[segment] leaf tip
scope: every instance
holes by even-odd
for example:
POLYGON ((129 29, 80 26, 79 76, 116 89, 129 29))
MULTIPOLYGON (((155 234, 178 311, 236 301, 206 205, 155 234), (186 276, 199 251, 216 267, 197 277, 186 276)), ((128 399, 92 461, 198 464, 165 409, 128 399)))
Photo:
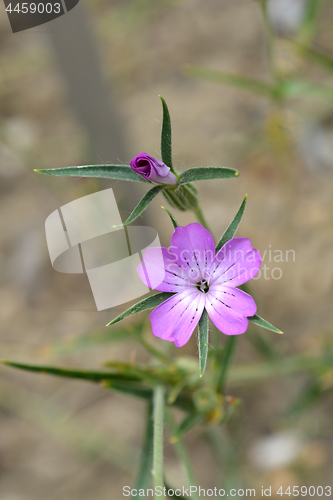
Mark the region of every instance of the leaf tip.
POLYGON ((239 175, 239 173, 236 169, 235 173, 235 177, 238 177, 239 175))
POLYGON ((8 364, 8 361, 5 359, 0 359, 0 363, 3 364, 8 364))

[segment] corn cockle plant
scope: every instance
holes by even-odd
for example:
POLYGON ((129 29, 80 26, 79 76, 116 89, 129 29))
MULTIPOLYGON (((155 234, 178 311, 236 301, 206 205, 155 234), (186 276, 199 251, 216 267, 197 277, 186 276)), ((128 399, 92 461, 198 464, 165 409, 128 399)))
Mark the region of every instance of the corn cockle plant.
POLYGON ((193 211, 198 221, 181 228, 169 209, 165 209, 173 225, 170 248, 147 248, 137 271, 142 281, 157 292, 137 302, 112 320, 107 326, 115 325, 133 315, 151 309, 150 319, 152 334, 181 348, 187 343, 198 325, 199 370, 196 363, 184 362, 183 357, 171 356, 167 349, 160 349, 143 334, 144 323, 127 331, 152 355, 152 362, 147 364, 111 361, 104 364, 108 369, 86 371, 67 368, 31 365, 7 361, 3 363, 26 370, 101 383, 104 387, 143 399, 147 402, 147 429, 136 487, 137 496, 149 486, 153 470, 154 487, 166 488, 163 467, 163 435, 165 418, 180 458, 185 466, 189 484, 194 485, 190 464, 180 438, 196 424, 219 425, 229 421, 240 401, 226 393, 226 381, 237 337, 246 331, 249 321, 277 333, 283 333, 258 315, 257 307, 252 295, 240 288, 258 273, 261 262, 261 255, 252 245, 249 239, 234 237, 245 211, 246 195, 233 219, 216 244, 210 232, 198 202, 194 181, 237 177, 238 173, 235 169, 219 167, 199 167, 189 169, 180 174, 174 168, 172 162, 170 114, 162 97, 163 117, 161 140, 161 161, 142 151, 127 165, 82 166, 38 171, 50 175, 97 177, 143 182, 150 184, 150 189, 139 202, 123 225, 127 225, 136 220, 160 191, 173 208, 193 211), (172 406, 185 412, 181 424, 175 425, 171 411, 172 406), (226 344, 221 346, 222 335, 217 335, 217 330, 226 336, 226 344), (213 336, 209 338, 210 319, 213 336))

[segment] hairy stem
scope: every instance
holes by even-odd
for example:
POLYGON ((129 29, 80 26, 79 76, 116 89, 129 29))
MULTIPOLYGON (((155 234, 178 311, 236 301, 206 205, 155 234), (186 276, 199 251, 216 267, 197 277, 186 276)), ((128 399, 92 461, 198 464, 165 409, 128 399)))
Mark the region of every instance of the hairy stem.
POLYGON ((154 409, 153 413, 154 421, 154 429, 153 452, 153 472, 154 487, 164 487, 163 464, 163 438, 164 416, 165 394, 165 388, 159 385, 154 388, 153 403, 154 409))

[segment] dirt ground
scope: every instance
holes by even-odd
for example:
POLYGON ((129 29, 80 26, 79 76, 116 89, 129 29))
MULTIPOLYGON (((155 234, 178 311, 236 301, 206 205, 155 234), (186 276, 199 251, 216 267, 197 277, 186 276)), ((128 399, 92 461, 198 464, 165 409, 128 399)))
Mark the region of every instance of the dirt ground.
MULTIPOLYGON (((173 151, 176 168, 180 171, 191 166, 209 165, 235 167, 241 172, 238 179, 197 183, 203 210, 216 238, 224 231, 247 192, 248 206, 238 234, 248 237, 264 256, 269 278, 254 280, 251 286, 257 302, 259 314, 284 331, 283 337, 264 330, 260 334, 285 355, 319 352, 332 343, 332 291, 333 275, 332 252, 332 166, 320 167, 320 160, 310 163, 303 146, 310 141, 307 130, 333 112, 332 104, 327 101, 294 98, 286 112, 287 146, 268 142, 274 116, 266 99, 250 93, 186 76, 187 63, 267 79, 263 24, 257 3, 249 0, 182 0, 105 2, 89 0, 84 5, 98 51, 106 84, 122 117, 128 156, 110 158, 111 162, 128 163, 140 150, 158 156, 161 119, 160 93, 169 105, 173 126, 173 151), (276 264, 270 253, 278 250, 282 260, 276 264)), ((45 240, 44 222, 48 215, 65 203, 105 187, 111 187, 126 216, 146 189, 140 185, 130 198, 123 183, 46 177, 34 173, 32 169, 87 164, 90 160, 89 134, 75 111, 48 32, 39 29, 12 35, 4 19, 0 21, 0 335, 1 357, 26 362, 96 369, 106 359, 147 360, 145 352, 132 341, 106 344, 89 349, 71 349, 71 340, 90 330, 99 330, 117 314, 114 310, 96 311, 86 277, 59 273, 52 269, 45 240)), ((0 396, 0 500, 105 500, 122 498, 123 485, 133 485, 133 474, 137 469, 144 422, 144 403, 87 383, 18 372, 5 366, 1 368, 0 396)), ((248 487, 308 485, 328 485, 332 479, 332 375, 324 396, 294 419, 285 416, 310 381, 307 375, 297 373, 229 388, 230 393, 243 399, 242 408, 228 432, 234 439, 238 475, 248 487), (271 466, 261 465, 255 457, 256 446, 284 430, 298 442, 293 460, 271 466)), ((219 469, 201 430, 191 432, 185 437, 198 483, 207 489, 216 486, 219 472, 226 482, 228 471, 219 469)), ((147 210, 147 222, 158 230, 162 243, 168 246, 172 228, 158 197, 147 210)), ((165 443, 166 478, 173 486, 186 484, 171 444, 165 443)), ((317 38, 319 46, 332 48, 332 6, 328 1, 317 38)), ((255 362, 261 358, 244 334, 240 340, 236 363, 255 362)), ((196 355, 197 347, 194 336, 180 355, 196 355)), ((319 70, 311 76, 332 85, 332 76, 319 70)), ((193 213, 176 213, 181 224, 193 223, 193 213)), ((308 145, 315 157, 316 143, 308 145)))

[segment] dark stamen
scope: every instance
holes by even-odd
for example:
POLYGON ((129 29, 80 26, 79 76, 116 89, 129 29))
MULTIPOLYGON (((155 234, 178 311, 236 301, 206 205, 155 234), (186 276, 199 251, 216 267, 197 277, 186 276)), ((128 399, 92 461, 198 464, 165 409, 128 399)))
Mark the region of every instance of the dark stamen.
POLYGON ((202 280, 196 284, 197 289, 203 293, 207 293, 209 290, 209 286, 206 280, 202 280))

